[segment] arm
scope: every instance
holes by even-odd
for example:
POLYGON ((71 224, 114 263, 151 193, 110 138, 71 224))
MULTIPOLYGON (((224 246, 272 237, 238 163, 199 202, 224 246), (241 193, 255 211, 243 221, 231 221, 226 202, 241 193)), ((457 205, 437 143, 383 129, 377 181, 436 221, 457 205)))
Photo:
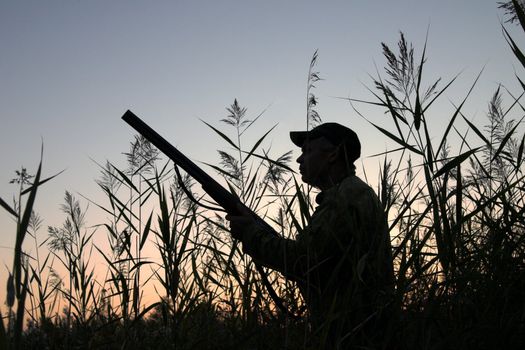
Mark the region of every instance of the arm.
POLYGON ((383 236, 378 228, 383 227, 379 213, 380 209, 375 203, 368 188, 360 187, 347 187, 343 189, 335 189, 326 194, 325 199, 317 208, 308 226, 293 240, 275 235, 271 235, 259 228, 246 212, 236 216, 228 215, 232 233, 243 242, 243 250, 259 263, 277 270, 289 277, 296 279, 305 279, 308 273, 316 271, 321 279, 328 279, 336 273, 337 278, 349 278, 356 280, 368 279, 377 274, 381 275, 380 271, 368 271, 375 268, 377 260, 382 260, 377 253, 384 250, 382 242, 383 236))
POLYGON ((250 255, 254 260, 263 265, 279 271, 286 276, 295 280, 305 280, 309 272, 321 271, 330 266, 336 266, 341 259, 349 259, 348 254, 354 252, 350 251, 351 241, 359 229, 353 208, 347 206, 346 202, 335 198, 326 201, 317 208, 310 223, 296 239, 289 239, 279 236, 269 234, 259 227, 251 218, 248 212, 241 211, 241 215, 230 215, 226 217, 230 222, 232 234, 243 242, 243 251, 250 255))
POLYGON ((243 244, 243 249, 245 253, 249 255, 258 263, 276 270, 282 273, 287 277, 298 280, 303 274, 301 271, 295 271, 295 267, 299 266, 300 257, 306 250, 301 242, 296 240, 287 239, 276 234, 270 234, 258 225, 248 211, 244 211, 243 208, 239 208, 239 214, 235 215, 227 214, 226 219, 230 221, 230 228, 232 236, 240 240, 243 244))

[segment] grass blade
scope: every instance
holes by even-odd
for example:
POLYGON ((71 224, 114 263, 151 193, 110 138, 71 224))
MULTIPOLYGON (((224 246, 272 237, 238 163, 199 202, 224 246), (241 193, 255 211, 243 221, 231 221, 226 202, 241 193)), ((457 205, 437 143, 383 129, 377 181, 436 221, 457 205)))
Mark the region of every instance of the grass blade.
POLYGON ((525 67, 525 56, 514 41, 506 29, 503 26, 504 35, 507 42, 511 48, 513 52, 516 57, 520 62, 523 67, 525 67))
POLYGON ((140 248, 138 249, 142 250, 143 247, 147 240, 148 235, 149 235, 152 218, 153 213, 150 213, 150 215, 147 221, 143 231, 140 244, 140 248))
POLYGON ((25 195, 27 193, 31 191, 34 186, 40 186, 43 184, 56 177, 65 171, 66 170, 63 170, 58 173, 39 182, 34 184, 23 191, 22 190, 21 195, 25 195))
POLYGON ((1 206, 11 214, 18 218, 18 213, 13 209, 1 198, 0 199, 0 206, 1 206))
POLYGON ((483 135, 477 127, 464 116, 462 114, 462 116, 465 121, 469 126, 483 141, 486 145, 490 145, 491 144, 487 138, 483 135))
POLYGON ((266 137, 277 125, 274 125, 271 129, 266 132, 254 145, 252 148, 248 153, 247 157, 243 160, 243 164, 247 163, 246 162, 259 146, 266 137))
MULTIPOLYGON (((117 172, 126 183, 137 192, 140 192, 132 182, 130 178, 120 170, 113 165, 111 165, 113 169, 117 172)), ((120 180, 119 178, 116 179, 120 180)))
POLYGON ((521 26, 524 31, 525 31, 525 13, 522 6, 519 1, 515 0, 512 0, 513 5, 515 10, 515 12, 519 20, 521 26))
POLYGON ((452 169, 458 167, 461 163, 467 159, 473 154, 477 152, 480 148, 480 147, 473 149, 463 153, 459 155, 447 163, 434 174, 433 179, 435 179, 448 172, 452 169))
POLYGON ((239 149, 237 145, 227 136, 223 133, 208 123, 202 120, 201 121, 213 130, 220 136, 237 150, 239 149))
MULTIPOLYGON (((22 218, 18 221, 17 228, 17 232, 15 244, 13 271, 14 278, 17 297, 21 297, 21 291, 20 291, 22 280, 21 282, 22 259, 22 245, 27 231, 37 192, 38 186, 33 186, 29 194, 22 218)), ((35 178, 34 183, 39 183, 41 174, 43 151, 43 146, 42 144, 41 153, 41 158, 35 178)))
POLYGON ((525 134, 524 134, 521 141, 518 151, 518 153, 516 163, 516 170, 518 170, 519 169, 523 159, 524 146, 525 142, 525 134))
POLYGON ((495 153, 492 159, 493 162, 499 155, 503 150, 505 146, 512 136, 519 125, 520 125, 523 118, 522 118, 505 136, 501 142, 499 147, 497 151, 495 153))
POLYGON ((386 130, 371 122, 370 122, 372 125, 385 135, 402 146, 408 149, 417 154, 422 155, 421 151, 420 151, 414 147, 415 146, 410 145, 403 140, 386 130))
POLYGON ((442 139, 437 149, 437 154, 441 154, 440 153, 443 146, 444 148, 445 142, 454 123, 463 106, 467 100, 473 90, 483 71, 483 69, 478 75, 474 81, 465 97, 461 103, 455 110, 453 115, 448 125, 446 130, 443 135, 442 139))

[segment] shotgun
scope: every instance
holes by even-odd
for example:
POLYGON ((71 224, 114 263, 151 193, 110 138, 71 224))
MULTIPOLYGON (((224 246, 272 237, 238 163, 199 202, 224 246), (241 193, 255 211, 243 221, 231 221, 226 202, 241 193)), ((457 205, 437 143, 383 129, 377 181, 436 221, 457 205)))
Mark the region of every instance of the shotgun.
MULTIPOLYGON (((277 235, 274 229, 254 212, 243 204, 238 197, 227 190, 209 175, 167 141, 131 111, 127 110, 121 118, 152 144, 173 161, 175 165, 181 168, 201 185, 203 190, 221 206, 228 213, 233 215, 240 214, 238 208, 239 205, 247 209, 263 229, 269 233, 277 235)), ((261 265, 254 263, 268 292, 278 307, 287 314, 295 319, 299 317, 286 308, 268 280, 266 274, 261 265)))

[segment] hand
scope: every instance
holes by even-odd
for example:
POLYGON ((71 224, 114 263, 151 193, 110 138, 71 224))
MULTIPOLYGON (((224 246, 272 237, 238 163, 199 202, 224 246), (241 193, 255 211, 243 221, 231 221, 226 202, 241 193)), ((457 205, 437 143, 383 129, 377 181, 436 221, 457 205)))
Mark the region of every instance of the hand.
POLYGON ((239 204, 237 207, 237 213, 233 214, 228 213, 226 216, 226 220, 230 221, 230 231, 233 238, 237 239, 242 240, 243 236, 252 225, 255 224, 255 220, 253 216, 249 210, 245 207, 239 204))

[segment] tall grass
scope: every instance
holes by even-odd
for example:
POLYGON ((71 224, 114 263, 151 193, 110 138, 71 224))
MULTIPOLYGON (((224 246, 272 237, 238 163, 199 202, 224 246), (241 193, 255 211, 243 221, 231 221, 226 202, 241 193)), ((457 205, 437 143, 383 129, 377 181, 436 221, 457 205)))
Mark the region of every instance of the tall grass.
POLYGON ((25 305, 28 294, 30 273, 28 260, 22 248, 25 239, 30 227, 36 228, 35 215, 33 211, 33 207, 39 186, 50 180, 55 176, 42 180, 41 177, 43 150, 42 144, 41 155, 41 159, 36 172, 34 176, 28 174, 24 167, 20 171, 16 171, 17 177, 10 182, 19 185, 18 199, 15 203, 15 208, 12 207, 3 200, 0 199, 0 205, 15 217, 17 230, 16 234, 14 252, 14 259, 7 283, 7 296, 6 304, 8 308, 7 323, 7 328, 4 324, 4 317, 0 314, 0 345, 4 348, 11 346, 15 349, 22 349, 23 324, 25 317, 25 305), (23 197, 27 195, 27 198, 23 204, 23 197))
MULTIPOLYGON (((214 203, 184 174, 167 162, 143 139, 136 136, 127 155, 128 169, 121 169, 109 162, 100 167, 102 176, 97 181, 107 201, 90 205, 105 214, 106 220, 91 226, 84 221, 86 207, 67 190, 62 208, 66 218, 62 226, 48 228, 48 239, 37 239, 43 222, 32 211, 38 187, 52 178, 41 180, 41 163, 33 178, 24 170, 17 172, 18 200, 14 207, 0 199, 0 203, 17 221, 14 261, 7 283, 7 313, 0 323, 0 348, 95 348, 118 349, 149 348, 206 349, 304 349, 308 335, 308 313, 294 283, 269 270, 264 273, 288 309, 300 318, 292 318, 277 307, 250 258, 243 254, 238 242, 230 238, 222 211, 214 209, 214 203), (28 247, 27 234, 33 238, 34 250, 28 247), (39 248, 49 246, 49 252, 41 256, 39 248), (155 298, 144 296, 153 289, 155 298), (24 317, 30 321, 23 327, 24 317)), ((371 101, 349 99, 352 108, 389 141, 396 145, 395 150, 378 155, 380 167, 376 188, 389 219, 396 276, 396 302, 401 314, 393 326, 401 349, 519 349, 525 344, 525 311, 523 307, 525 272, 525 229, 523 161, 525 134, 519 134, 523 111, 520 92, 515 95, 500 85, 487 105, 486 126, 476 126, 464 110, 483 74, 472 82, 472 87, 450 105, 446 128, 436 135, 434 109, 457 78, 426 82, 426 43, 419 55, 402 33, 395 49, 382 43, 385 70, 372 80, 371 101), (363 103, 380 109, 388 121, 369 118, 359 111, 363 103)), ((273 127, 252 140, 248 134, 254 130, 263 113, 250 117, 247 109, 235 100, 218 126, 205 123, 222 144, 216 163, 207 166, 227 187, 285 237, 293 238, 309 221, 313 205, 311 188, 299 185, 290 168, 291 152, 275 156, 268 143, 273 127)), ((315 69, 317 51, 309 67, 307 93, 308 125, 322 121, 314 108, 318 102, 312 90, 321 78, 315 69)), ((525 66, 525 57, 506 29, 503 34, 520 63, 525 66)), ((509 6, 522 28, 525 22, 522 9, 509 6)))
POLYGON ((359 114, 357 104, 364 103, 383 108, 391 119, 392 129, 383 128, 384 122, 378 123, 363 117, 382 134, 399 146, 395 151, 386 153, 379 181, 378 193, 391 219, 391 231, 394 235, 394 256, 397 273, 398 302, 404 311, 403 328, 407 347, 423 349, 440 348, 518 348, 525 344, 522 299, 525 254, 524 229, 522 220, 524 179, 522 165, 524 137, 517 139, 517 129, 522 120, 509 120, 512 111, 520 115, 523 111, 519 99, 509 94, 511 101, 509 108, 503 108, 501 87, 497 89, 488 105, 487 117, 488 123, 482 131, 464 115, 463 108, 478 79, 459 104, 452 106, 447 126, 442 135, 433 135, 432 108, 457 77, 439 88, 440 79, 423 87, 426 44, 420 58, 416 60, 414 50, 401 33, 397 53, 384 43, 383 53, 387 63, 385 70, 386 78, 380 74, 374 81, 374 101, 349 100, 359 114), (459 139, 458 147, 454 151, 447 141, 454 133, 459 139), (477 136, 474 142, 468 136, 470 130, 477 136), (463 131, 458 124, 459 119, 466 123, 463 131), (395 159, 395 166, 387 157, 395 159))

